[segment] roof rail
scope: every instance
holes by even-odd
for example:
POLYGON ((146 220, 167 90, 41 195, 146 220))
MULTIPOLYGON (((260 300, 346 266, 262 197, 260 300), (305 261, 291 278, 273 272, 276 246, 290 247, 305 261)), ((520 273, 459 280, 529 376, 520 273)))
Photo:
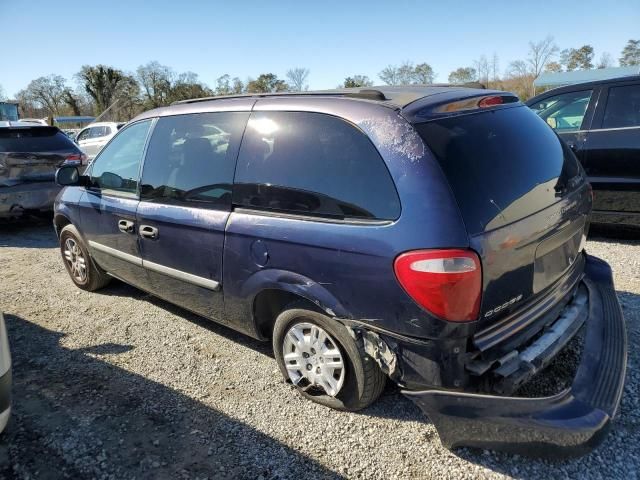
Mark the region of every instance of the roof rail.
POLYGON ((276 92, 254 93, 237 94, 229 95, 213 96, 177 101, 171 103, 171 105, 188 104, 207 101, 224 99, 247 98, 253 97, 258 98, 274 96, 344 96, 352 98, 358 98, 381 101, 388 100, 382 91, 374 89, 345 89, 343 90, 333 90, 302 92, 276 92))

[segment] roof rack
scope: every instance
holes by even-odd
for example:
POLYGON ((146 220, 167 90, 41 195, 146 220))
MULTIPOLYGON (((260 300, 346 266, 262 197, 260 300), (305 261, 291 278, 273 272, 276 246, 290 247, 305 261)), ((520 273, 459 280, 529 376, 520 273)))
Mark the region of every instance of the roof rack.
POLYGON ((253 93, 237 94, 205 97, 178 101, 171 103, 171 105, 187 104, 215 100, 241 98, 249 98, 254 97, 259 98, 275 96, 344 96, 352 98, 358 98, 382 101, 388 100, 382 91, 375 89, 338 89, 334 90, 315 91, 293 92, 275 92, 253 93))
POLYGON ((243 98, 286 97, 304 96, 308 97, 315 96, 328 96, 343 97, 382 102, 388 105, 402 108, 412 102, 421 98, 443 92, 446 89, 486 89, 486 86, 478 82, 470 82, 462 84, 439 84, 395 86, 380 86, 364 88, 359 87, 339 89, 298 92, 279 92, 249 93, 198 98, 173 102, 171 105, 189 104, 215 100, 243 98))

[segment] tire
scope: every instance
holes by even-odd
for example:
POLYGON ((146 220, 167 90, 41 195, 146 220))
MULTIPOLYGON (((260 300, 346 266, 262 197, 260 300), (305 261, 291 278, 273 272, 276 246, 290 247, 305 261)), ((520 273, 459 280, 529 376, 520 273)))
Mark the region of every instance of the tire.
POLYGON ((288 306, 284 311, 279 314, 275 322, 273 334, 273 350, 279 367, 286 381, 294 384, 294 388, 305 398, 334 409, 348 411, 357 411, 370 405, 378 398, 384 389, 386 381, 386 376, 380 369, 375 360, 365 353, 363 345, 355 340, 343 325, 321 313, 303 308, 305 305, 298 302, 288 306), (328 395, 323 387, 309 385, 307 378, 302 378, 299 384, 295 385, 286 366, 284 357, 285 337, 292 327, 304 325, 316 325, 330 336, 329 341, 333 340, 341 354, 344 367, 344 376, 341 388, 335 396, 328 395))
MULTIPOLYGON (((78 288, 88 291, 95 291, 107 285, 112 278, 97 266, 88 251, 76 227, 70 224, 61 229, 59 239, 61 256, 66 269, 71 279, 78 288), (74 269, 74 261, 81 256, 84 260, 84 276, 79 274, 79 270, 74 269), (78 250, 71 250, 71 246, 76 246, 78 250), (71 260, 67 257, 71 251, 71 260)), ((75 266, 79 265, 76 261, 75 266)))

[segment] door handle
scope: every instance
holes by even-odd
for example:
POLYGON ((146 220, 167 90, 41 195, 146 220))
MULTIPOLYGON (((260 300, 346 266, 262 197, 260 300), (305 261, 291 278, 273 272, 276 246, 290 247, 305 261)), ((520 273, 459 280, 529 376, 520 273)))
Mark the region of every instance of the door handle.
POLYGON ((126 233, 134 233, 134 230, 135 224, 133 221, 125 220, 119 220, 118 223, 118 227, 121 232, 126 233))
POLYGON ((145 238, 154 239, 158 238, 159 233, 157 228, 147 225, 141 225, 140 228, 140 235, 145 238))

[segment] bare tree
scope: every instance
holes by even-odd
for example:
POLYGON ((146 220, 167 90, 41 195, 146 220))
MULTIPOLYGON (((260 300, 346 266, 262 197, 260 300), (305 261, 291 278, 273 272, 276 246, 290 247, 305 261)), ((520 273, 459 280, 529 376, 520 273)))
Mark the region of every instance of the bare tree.
POLYGON ((171 68, 160 64, 156 61, 152 61, 143 66, 139 66, 136 72, 137 79, 143 91, 146 107, 150 108, 154 108, 168 104, 167 98, 169 97, 171 88, 175 75, 171 68))
POLYGON ((612 67, 614 66, 614 61, 612 55, 608 52, 603 52, 600 56, 600 57, 597 63, 597 68, 600 69, 612 67))
POLYGON ((19 97, 42 108, 50 115, 59 115, 65 107, 65 92, 67 88, 65 79, 59 75, 50 75, 46 77, 40 77, 30 82, 27 87, 18 94, 19 97))
MULTIPOLYGON (((529 54, 527 60, 533 80, 537 79, 539 75, 543 72, 545 67, 558 52, 558 48, 552 36, 547 36, 546 38, 538 42, 529 42, 529 54)), ((535 86, 532 81, 531 85, 532 93, 535 96, 535 86)))
POLYGON ((385 83, 389 85, 429 84, 433 82, 435 75, 432 67, 427 63, 423 63, 416 65, 409 61, 405 61, 399 66, 390 65, 383 69, 379 74, 380 79, 385 83))
POLYGON ((308 78, 310 71, 305 68, 298 67, 290 69, 285 73, 289 81, 289 85, 292 91, 304 91, 308 90, 307 78, 308 78))
POLYGON ((490 71, 490 66, 488 61, 485 55, 482 55, 478 60, 474 61, 474 66, 477 73, 477 81, 486 85, 489 83, 490 71))
POLYGON ((385 83, 389 85, 399 85, 400 83, 399 76, 398 67, 391 65, 389 65, 382 70, 379 74, 380 79, 385 83))
POLYGON ((492 58, 490 65, 490 68, 492 76, 492 82, 494 82, 494 84, 499 82, 499 72, 500 68, 499 63, 499 58, 496 52, 494 52, 492 58))
POLYGON ((6 97, 2 85, 0 85, 0 101, 6 100, 6 97))

